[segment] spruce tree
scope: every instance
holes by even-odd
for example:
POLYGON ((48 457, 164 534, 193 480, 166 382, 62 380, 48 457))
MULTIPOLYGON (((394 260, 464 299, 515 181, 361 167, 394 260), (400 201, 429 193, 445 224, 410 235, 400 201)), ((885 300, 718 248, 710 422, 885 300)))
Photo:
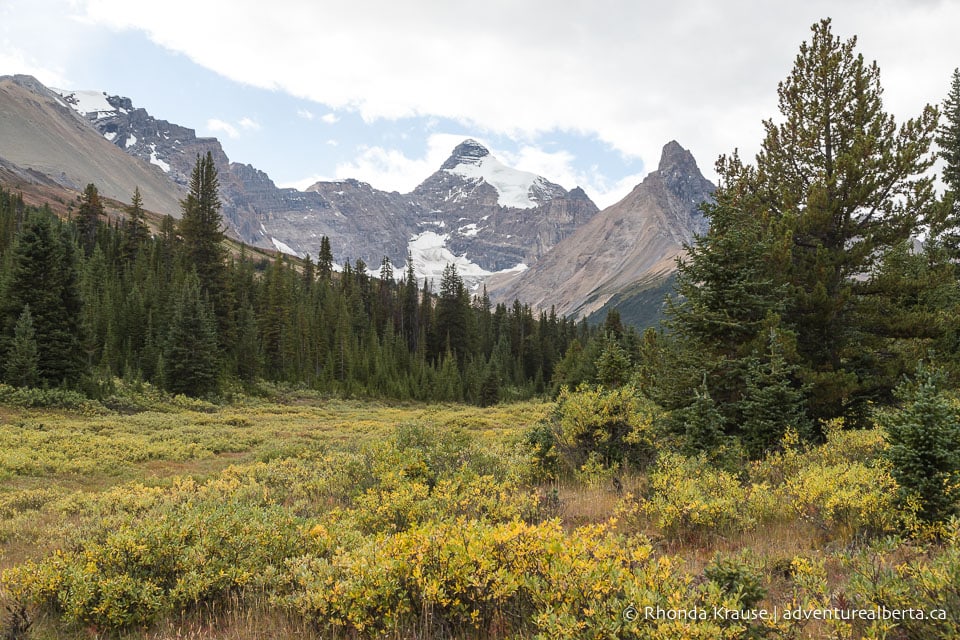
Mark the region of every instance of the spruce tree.
POLYGON ((332 276, 333 270, 333 256, 330 241, 328 237, 325 235, 321 237, 321 241, 317 264, 317 271, 320 279, 329 282, 332 276))
POLYGON ((195 269, 202 292, 210 296, 216 305, 225 288, 225 250, 223 246, 224 235, 220 210, 222 205, 218 195, 219 183, 218 175, 211 152, 204 157, 198 156, 191 178, 189 194, 182 203, 182 217, 179 224, 179 231, 183 244, 183 251, 188 269, 195 269))
POLYGON ((26 306, 30 306, 38 350, 38 375, 40 384, 55 386, 65 383, 69 386, 76 386, 85 370, 82 343, 83 332, 81 328, 82 304, 79 292, 75 245, 67 232, 51 219, 50 214, 41 212, 28 217, 17 237, 12 252, 12 263, 6 286, 3 304, 3 348, 7 349, 14 334, 15 326, 26 306))
POLYGON ((811 433, 810 421, 806 416, 804 389, 797 386, 795 372, 796 366, 790 363, 793 353, 792 334, 778 327, 777 319, 773 319, 767 331, 768 338, 766 351, 750 360, 746 374, 746 386, 743 398, 739 404, 740 423, 738 428, 747 454, 754 459, 758 459, 779 444, 787 430, 792 430, 808 439, 811 433))
POLYGON ((195 274, 191 274, 181 285, 163 355, 163 376, 165 388, 171 392, 197 397, 217 392, 219 386, 219 362, 215 319, 201 291, 199 280, 195 274))
POLYGON ((87 256, 92 252, 96 241, 96 235, 100 217, 104 216, 104 208, 97 189, 93 183, 87 185, 82 196, 76 220, 77 229, 81 244, 87 256))
POLYGON ((886 416, 884 421, 888 436, 889 448, 886 454, 892 466, 892 472, 906 500, 919 499, 921 519, 930 522, 942 521, 957 512, 960 489, 960 414, 940 388, 942 380, 938 373, 919 365, 915 381, 900 385, 898 395, 904 403, 902 407, 886 416))
POLYGON ((435 316, 436 346, 438 350, 448 344, 461 368, 467 356, 473 353, 476 345, 476 328, 468 294, 455 265, 451 263, 446 266, 442 275, 435 316))
POLYGON ((6 360, 4 368, 4 379, 8 384, 19 387, 32 387, 37 385, 39 381, 39 363, 38 350, 32 316, 28 305, 26 305, 18 319, 15 326, 13 339, 6 355, 6 360))
POLYGON ((404 282, 401 315, 402 332, 406 340, 409 351, 417 351, 420 330, 419 321, 419 313, 420 299, 415 270, 411 253, 407 254, 407 268, 404 282))
POLYGON ((141 246, 149 237, 149 231, 146 224, 141 193, 137 185, 132 197, 130 205, 127 209, 127 219, 124 230, 125 234, 123 251, 125 259, 130 263, 136 258, 141 246))

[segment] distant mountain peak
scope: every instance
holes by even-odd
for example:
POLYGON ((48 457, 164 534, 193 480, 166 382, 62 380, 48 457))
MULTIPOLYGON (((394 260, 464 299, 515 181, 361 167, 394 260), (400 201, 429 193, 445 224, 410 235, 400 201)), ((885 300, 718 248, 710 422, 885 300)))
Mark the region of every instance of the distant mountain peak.
POLYGON ((679 170, 688 172, 692 169, 699 171, 695 160, 692 154, 675 140, 672 140, 665 144, 662 151, 658 169, 661 174, 667 174, 679 170))
POLYGON ((445 170, 450 170, 454 169, 458 166, 465 164, 478 165, 483 158, 490 156, 490 151, 480 143, 473 139, 466 139, 455 148, 450 156, 440 169, 445 170))

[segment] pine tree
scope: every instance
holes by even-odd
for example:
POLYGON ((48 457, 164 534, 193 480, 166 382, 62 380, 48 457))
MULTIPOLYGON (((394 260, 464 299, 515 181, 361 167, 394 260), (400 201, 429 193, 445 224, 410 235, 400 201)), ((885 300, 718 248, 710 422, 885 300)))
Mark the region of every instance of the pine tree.
POLYGON ((38 350, 32 316, 28 305, 26 305, 18 319, 15 326, 13 340, 7 353, 4 369, 4 379, 8 384, 19 387, 32 387, 37 385, 39 381, 39 363, 38 350))
MULTIPOLYGON (((859 356, 883 350, 884 339, 870 330, 870 319, 860 316, 864 296, 863 275, 870 273, 888 251, 910 238, 933 213, 934 197, 931 178, 926 173, 934 161, 929 151, 937 121, 937 111, 928 105, 920 116, 897 127, 892 116, 883 111, 878 67, 854 53, 856 38, 843 42, 832 35, 829 19, 814 25, 811 44, 803 44, 790 77, 778 88, 783 124, 765 123, 767 134, 758 157, 754 189, 767 209, 787 222, 792 230, 791 265, 788 278, 792 296, 784 319, 797 333, 799 355, 805 362, 803 374, 810 385, 810 408, 814 417, 862 416, 864 404, 890 383, 872 379, 872 359, 859 356)), ((873 288, 868 294, 873 297, 886 294, 873 288)))
POLYGON ((80 242, 87 256, 93 251, 96 240, 97 229, 100 217, 104 216, 104 208, 97 189, 93 183, 87 185, 82 196, 76 222, 80 242))
POLYGON ((215 320, 210 309, 201 292, 199 280, 195 274, 190 274, 181 287, 163 354, 163 375, 165 388, 171 392, 194 396, 203 396, 217 391, 219 387, 219 362, 215 320))
POLYGON ((149 237, 149 231, 146 225, 141 193, 137 185, 132 197, 130 205, 127 209, 127 219, 125 227, 125 236, 123 252, 126 260, 131 263, 136 257, 141 246, 149 237))
POLYGON ((936 110, 928 106, 919 117, 897 127, 892 117, 883 111, 878 68, 855 53, 856 38, 843 42, 833 36, 829 19, 813 25, 811 42, 802 44, 791 73, 778 89, 781 122, 765 121, 766 136, 754 167, 743 165, 735 155, 717 163, 721 181, 715 206, 708 208, 712 228, 691 250, 678 275, 678 289, 683 298, 673 313, 673 325, 684 344, 679 365, 688 375, 671 396, 677 398, 705 372, 711 396, 731 426, 736 424, 737 408, 745 393, 749 363, 763 351, 765 340, 762 329, 769 314, 780 316, 783 328, 795 334, 797 366, 792 388, 807 387, 807 412, 812 419, 846 416, 851 426, 862 423, 869 402, 887 397, 894 379, 878 363, 894 338, 875 316, 876 300, 892 296, 873 275, 886 255, 935 217, 929 150, 936 124, 936 110))

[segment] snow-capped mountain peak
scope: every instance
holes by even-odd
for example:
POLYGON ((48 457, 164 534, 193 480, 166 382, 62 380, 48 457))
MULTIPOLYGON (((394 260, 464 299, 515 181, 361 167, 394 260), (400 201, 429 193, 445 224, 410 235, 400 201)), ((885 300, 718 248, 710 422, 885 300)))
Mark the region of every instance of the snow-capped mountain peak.
MULTIPOLYGON (((441 167, 443 171, 463 178, 469 182, 478 184, 482 181, 494 188, 498 195, 496 204, 505 207, 528 209, 540 206, 545 201, 564 193, 560 187, 535 174, 506 166, 490 154, 489 150, 474 140, 468 139, 456 147, 452 155, 441 167)), ((449 196, 454 199, 466 195, 461 191, 455 191, 449 196)))

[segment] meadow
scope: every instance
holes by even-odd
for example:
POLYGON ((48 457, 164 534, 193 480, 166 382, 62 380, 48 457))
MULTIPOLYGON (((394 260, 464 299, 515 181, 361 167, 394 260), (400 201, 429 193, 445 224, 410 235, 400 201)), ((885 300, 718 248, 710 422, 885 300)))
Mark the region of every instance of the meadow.
POLYGON ((561 436, 588 418, 568 403, 526 402, 485 408, 335 399, 308 392, 272 390, 269 399, 237 394, 220 404, 164 395, 147 386, 120 387, 100 403, 65 394, 41 398, 0 388, 0 559, 4 638, 594 638, 960 638, 960 523, 923 526, 910 506, 902 504, 882 453, 886 445, 882 429, 854 431, 832 423, 825 444, 804 445, 790 432, 774 453, 738 467, 680 454, 658 439, 653 422, 642 416, 633 421, 633 439, 647 441, 653 454, 628 472, 590 459, 572 469, 541 445, 544 430, 561 436))

